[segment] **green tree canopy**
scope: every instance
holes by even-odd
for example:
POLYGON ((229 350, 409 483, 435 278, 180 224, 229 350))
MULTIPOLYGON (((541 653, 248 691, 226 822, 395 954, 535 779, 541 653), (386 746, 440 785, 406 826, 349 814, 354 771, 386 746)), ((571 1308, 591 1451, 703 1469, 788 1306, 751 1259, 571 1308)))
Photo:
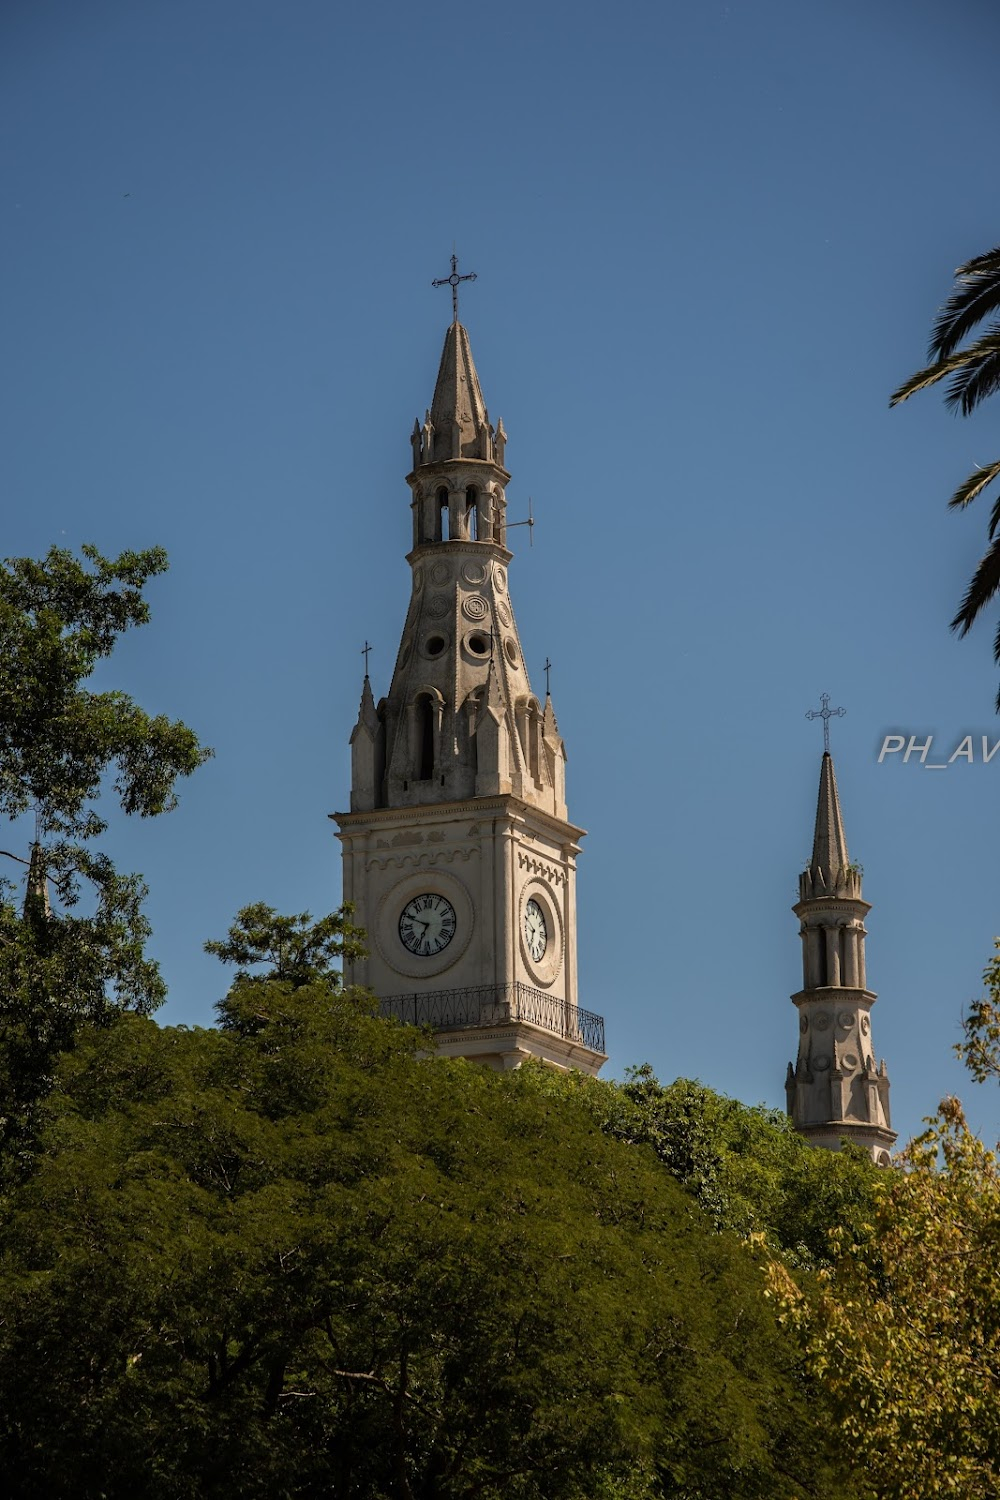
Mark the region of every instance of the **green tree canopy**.
POLYGON ((420 1055, 424 1035, 377 1018, 371 1000, 322 978, 299 984, 295 978, 235 981, 216 1032, 158 1027, 129 1016, 108 1032, 89 1031, 61 1061, 35 1173, 9 1197, 0 1232, 0 1468, 23 1496, 357 1496, 361 1500, 666 1500, 861 1500, 833 1449, 818 1388, 810 1384, 763 1294, 763 1254, 718 1231, 644 1144, 629 1144, 603 1129, 574 1083, 533 1067, 509 1075, 420 1055))
POLYGON ((123 1009, 149 1011, 161 1001, 165 990, 157 968, 144 954, 149 928, 141 910, 145 889, 138 876, 120 873, 93 842, 106 829, 101 792, 109 779, 124 812, 152 817, 174 806, 176 780, 191 773, 209 754, 184 724, 148 714, 121 691, 92 691, 86 684, 123 632, 149 619, 144 584, 167 568, 163 549, 124 553, 112 560, 85 546, 82 560, 54 547, 42 561, 14 557, 0 565, 0 817, 8 820, 4 854, 26 866, 28 890, 22 902, 10 881, 0 882, 0 1148, 21 1150, 29 1139, 32 1104, 48 1085, 53 1058, 69 1043, 80 1020, 101 1021, 123 1009), (16 849, 25 814, 34 815, 34 833, 16 849), (80 913, 81 880, 92 894, 92 911, 80 913))
POLYGON ((224 963, 238 965, 234 986, 237 990, 250 983, 264 983, 276 980, 289 983, 294 987, 319 981, 339 986, 341 974, 333 968, 334 959, 364 956, 363 931, 349 923, 351 909, 349 905, 315 922, 309 912, 285 917, 264 903, 254 903, 240 910, 225 939, 206 941, 205 951, 215 954, 224 963), (266 966, 262 972, 252 973, 262 965, 266 966))
POLYGON ((623 1085, 573 1075, 550 1086, 575 1091, 607 1132, 624 1142, 648 1144, 669 1173, 695 1196, 715 1227, 763 1244, 780 1254, 786 1264, 808 1270, 831 1263, 831 1227, 859 1236, 873 1211, 873 1185, 879 1174, 865 1153, 852 1146, 838 1153, 814 1149, 798 1134, 784 1113, 761 1106, 751 1107, 717 1093, 695 1081, 680 1079, 666 1086, 657 1080, 648 1064, 631 1070, 623 1085))
POLYGON ((1000 1177, 995 1156, 969 1131, 957 1100, 950 1099, 900 1158, 897 1170, 880 1173, 875 1184, 875 1213, 862 1236, 840 1236, 833 1265, 820 1272, 818 1291, 808 1296, 785 1275, 773 1274, 773 1289, 790 1327, 799 1334, 807 1363, 833 1403, 837 1427, 880 1500, 992 1500, 1000 1491, 1000 1282, 997 1277, 997 1250, 1000 1245, 1000 1177))

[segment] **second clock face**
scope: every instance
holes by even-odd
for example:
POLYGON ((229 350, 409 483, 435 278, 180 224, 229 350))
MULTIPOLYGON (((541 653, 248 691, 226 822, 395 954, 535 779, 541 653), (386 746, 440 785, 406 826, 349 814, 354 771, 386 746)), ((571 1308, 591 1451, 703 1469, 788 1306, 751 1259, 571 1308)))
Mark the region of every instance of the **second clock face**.
POLYGON ((528 899, 524 909, 524 935, 526 946, 531 957, 537 964, 544 956, 548 943, 548 935, 544 912, 539 904, 533 899, 528 899))
POLYGON ((399 919, 399 936, 406 950, 418 956, 432 956, 441 952, 451 941, 455 934, 457 921, 454 906, 444 897, 435 893, 419 894, 407 903, 399 919))

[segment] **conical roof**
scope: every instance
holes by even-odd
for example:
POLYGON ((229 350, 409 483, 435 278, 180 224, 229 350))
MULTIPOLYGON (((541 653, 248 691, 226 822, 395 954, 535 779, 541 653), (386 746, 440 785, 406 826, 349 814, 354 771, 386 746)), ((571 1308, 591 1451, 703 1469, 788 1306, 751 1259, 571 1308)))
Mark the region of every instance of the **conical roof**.
POLYGON ((833 762, 829 751, 825 751, 822 759, 815 828, 810 870, 814 878, 821 876, 821 884, 833 888, 841 871, 846 870, 850 863, 833 762))
POLYGON ((431 459, 438 462, 456 458, 485 458, 489 452, 482 438, 489 430, 487 409, 481 391, 467 331, 462 324, 455 322, 447 329, 430 412, 430 420, 433 426, 433 445, 431 459))

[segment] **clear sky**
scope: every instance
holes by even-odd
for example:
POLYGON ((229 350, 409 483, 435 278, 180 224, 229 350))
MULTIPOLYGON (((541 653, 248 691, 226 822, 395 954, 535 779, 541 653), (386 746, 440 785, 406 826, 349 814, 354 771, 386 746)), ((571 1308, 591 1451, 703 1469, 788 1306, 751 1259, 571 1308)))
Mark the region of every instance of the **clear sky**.
POLYGON ((932 392, 891 413, 887 394, 922 361, 930 322, 959 262, 997 244, 997 8, 980 0, 757 0, 425 6, 297 0, 6 0, 0 19, 0 149, 4 239, 0 552, 14 556, 92 541, 106 552, 163 543, 172 571, 150 589, 155 621, 129 639, 100 683, 126 687, 149 709, 185 718, 216 751, 168 819, 113 828, 110 851, 148 878, 155 948, 172 991, 163 1020, 208 1024, 226 976, 200 949, 251 899, 321 914, 340 900, 339 850, 326 815, 349 801, 348 736, 356 715, 367 636, 375 695, 386 691, 409 593, 409 428, 429 401, 450 306, 430 280, 447 273, 452 244, 478 278, 461 303, 491 416, 506 422, 510 515, 535 507, 534 547, 518 532, 510 585, 536 691, 546 655, 568 756, 570 816, 590 830, 580 864, 581 1003, 607 1016, 611 1076, 647 1059, 664 1079, 684 1074, 748 1101, 782 1105, 785 1065, 796 1049, 797 876, 809 853, 823 735, 804 715, 824 690, 849 711, 831 727, 850 850, 865 868, 875 1040, 893 1079, 894 1123, 905 1138, 945 1092, 960 1092, 984 1135, 1000 1135, 1000 1091, 973 1087, 950 1052, 1000 926, 996 841, 1000 759, 936 771, 877 755, 886 732, 932 734, 949 755, 965 733, 999 738, 989 624, 961 643, 946 628, 984 543, 987 502, 954 517, 944 501, 973 464, 1000 457, 999 407, 957 422, 932 392))

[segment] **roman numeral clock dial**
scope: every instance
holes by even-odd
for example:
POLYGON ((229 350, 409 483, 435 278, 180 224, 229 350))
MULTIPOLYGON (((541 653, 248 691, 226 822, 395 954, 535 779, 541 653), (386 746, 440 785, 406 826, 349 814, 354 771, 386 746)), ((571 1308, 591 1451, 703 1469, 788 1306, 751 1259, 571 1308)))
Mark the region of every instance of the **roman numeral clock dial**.
POLYGON ((451 942, 456 930, 456 914, 454 908, 446 898, 438 894, 427 893, 415 896, 404 908, 399 920, 399 937, 405 948, 415 956, 432 956, 441 952, 451 942))
POLYGON ((524 932, 525 942, 532 959, 537 963, 543 959, 548 943, 548 933, 544 914, 539 904, 534 899, 529 899, 524 910, 524 932))

